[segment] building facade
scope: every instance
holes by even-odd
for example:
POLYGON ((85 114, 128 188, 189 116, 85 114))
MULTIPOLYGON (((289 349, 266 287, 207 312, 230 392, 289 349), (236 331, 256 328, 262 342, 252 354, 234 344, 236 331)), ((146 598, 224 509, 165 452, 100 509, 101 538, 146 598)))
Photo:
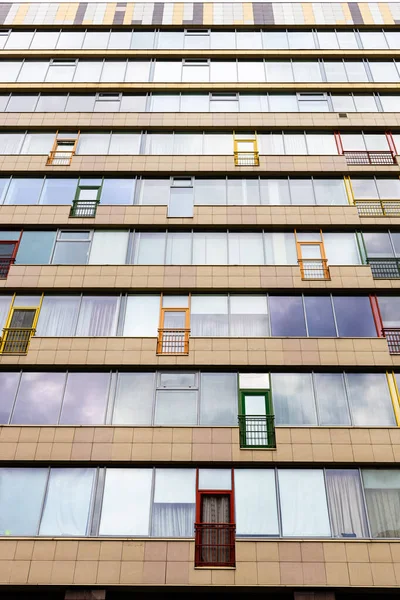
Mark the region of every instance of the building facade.
POLYGON ((268 596, 278 600, 367 600, 397 597, 400 583, 400 127, 400 3, 115 3, 0 3, 0 546, 0 595, 6 600, 123 600, 157 595, 268 596))

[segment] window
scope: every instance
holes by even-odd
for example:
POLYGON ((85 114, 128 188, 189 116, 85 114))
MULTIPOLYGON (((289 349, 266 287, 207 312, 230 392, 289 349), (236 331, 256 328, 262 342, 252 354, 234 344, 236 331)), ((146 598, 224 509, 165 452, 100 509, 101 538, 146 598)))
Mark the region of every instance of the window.
POLYGON ((155 478, 154 500, 152 514, 152 524, 151 535, 159 537, 192 537, 195 517, 195 508, 196 474, 195 469, 156 469, 155 478))
POLYGON ((283 373, 271 373, 271 385, 273 398, 275 418, 277 425, 315 425, 317 424, 312 385, 311 374, 283 373))
POLYGON ((54 264, 87 264, 91 238, 91 231, 72 231, 68 230, 64 231, 60 230, 58 233, 54 252, 52 262, 54 264))
POLYGON ((275 471, 272 469, 235 469, 235 497, 236 531, 236 536, 279 536, 279 529, 277 507, 275 477, 275 471))
POLYGON ((63 404, 59 422, 62 425, 70 425, 74 424, 81 425, 104 424, 108 397, 110 378, 109 373, 91 373, 86 371, 83 373, 69 373, 65 390, 63 404))
POLYGON ((119 373, 118 377, 113 420, 113 424, 140 425, 150 425, 152 422, 154 385, 155 373, 119 373))
POLYGON ((70 60, 66 59, 52 59, 49 66, 45 80, 47 82, 71 82, 73 79, 75 71, 77 67, 78 61, 73 59, 70 60))
POLYGON ((216 426, 221 425, 236 425, 237 421, 237 378, 235 373, 201 373, 200 425, 216 426))
POLYGON ((376 470, 364 469, 362 474, 364 485, 367 508, 372 536, 378 538, 396 538, 400 537, 400 472, 386 469, 376 470))
POLYGON ((52 296, 46 295, 43 300, 39 316, 37 328, 37 335, 40 337, 55 337, 72 336, 75 334, 76 324, 81 298, 80 296, 52 296))
POLYGON ((33 536, 37 534, 48 473, 48 469, 44 468, 37 468, 33 469, 25 468, 0 468, 0 503, 1 507, 0 516, 0 536, 33 536))
POLYGON ((198 414, 197 401, 198 394, 191 386, 184 390, 185 386, 180 385, 177 387, 172 380, 171 385, 164 385, 162 389, 158 389, 156 393, 155 425, 184 425, 188 426, 197 424, 197 412, 198 414))
POLYGON ((360 264, 360 258, 356 238, 354 233, 340 233, 324 232, 323 237, 325 250, 329 265, 355 265, 360 264))
POLYGON ((336 337, 336 329, 333 312, 332 301, 330 296, 304 296, 304 305, 306 313, 308 336, 313 337, 336 337))
POLYGON ((28 372, 22 374, 16 402, 11 421, 12 424, 33 425, 37 424, 48 425, 57 423, 61 407, 62 398, 65 382, 65 373, 42 373, 28 372))
POLYGON ((302 297, 298 296, 271 296, 269 298, 269 305, 271 317, 271 335, 278 337, 287 337, 285 336, 299 337, 306 336, 305 320, 302 297))
POLYGON ((339 373, 313 373, 316 400, 318 408, 318 422, 321 426, 336 425, 350 425, 351 423, 345 385, 343 374, 339 373))
POLYGON ((191 299, 191 335, 202 337, 228 336, 228 300, 227 296, 211 296, 193 295, 191 299))
POLYGON ((166 240, 166 232, 156 232, 152 233, 144 232, 136 232, 134 238, 134 246, 133 263, 147 265, 158 264, 160 265, 165 264, 166 240))
POLYGON ((83 296, 80 308, 76 332, 75 336, 112 336, 116 334, 116 330, 119 306, 119 296, 83 296))
POLYGON ((182 82, 208 82, 210 78, 210 65, 208 59, 183 59, 182 68, 182 82))
POLYGON ((46 73, 48 69, 49 65, 48 61, 35 61, 32 60, 24 62, 18 76, 18 82, 41 82, 45 81, 46 73))
POLYGON ((328 469, 326 472, 326 483, 332 528, 333 537, 351 538, 368 536, 368 527, 361 484, 359 471, 356 469, 328 469))
POLYGON ((149 296, 141 295, 136 296, 128 296, 124 324, 123 335, 133 337, 156 337, 159 325, 160 295, 153 295, 149 296))
POLYGON ((168 207, 168 217, 193 217, 193 186, 191 178, 179 177, 174 177, 172 182, 168 207))
POLYGON ((97 93, 94 108, 94 112, 118 112, 120 108, 121 97, 120 93, 107 92, 97 93))
POLYGON ((84 536, 88 534, 88 530, 91 500, 95 481, 95 468, 53 468, 50 472, 47 492, 40 526, 39 535, 52 536, 84 536))
MULTIPOLYGON (((0 388, 2 391, 2 401, 0 407, 0 424, 8 424, 10 415, 13 406, 21 374, 12 372, 0 372, 0 388)), ((1 487, 1 471, 0 473, 0 489, 1 487)), ((3 533, 0 526, 0 535, 3 533)), ((0 490, 0 499, 1 497, 1 488, 0 490)), ((2 323, 0 325, 1 328, 2 323)))
POLYGON ((55 178, 46 178, 40 198, 40 204, 51 205, 70 205, 75 195, 77 184, 77 179, 55 178))
POLYGON ((326 536, 331 536, 323 471, 319 469, 305 469, 301 470, 289 469, 278 469, 278 476, 281 502, 282 522, 282 535, 287 536, 299 537, 326 536))
POLYGON ((367 296, 334 296, 333 300, 337 326, 339 337, 376 337, 377 335, 369 299, 367 296))
POLYGON ((393 410, 391 399, 385 374, 381 373, 347 373, 346 378, 349 394, 350 406, 353 419, 354 425, 361 427, 371 425, 372 422, 375 426, 395 426, 396 422, 393 410))
POLYGON ((93 237, 88 264, 112 265, 111 264, 121 265, 126 263, 127 252, 129 237, 129 231, 106 231, 98 230, 94 232, 93 237))
POLYGON ((135 191, 136 182, 135 179, 117 179, 105 178, 101 190, 101 203, 104 205, 129 205, 133 204, 135 191))
POLYGON ((232 295, 230 298, 230 330, 229 335, 236 337, 264 337, 269 335, 269 326, 267 296, 246 296, 232 295))

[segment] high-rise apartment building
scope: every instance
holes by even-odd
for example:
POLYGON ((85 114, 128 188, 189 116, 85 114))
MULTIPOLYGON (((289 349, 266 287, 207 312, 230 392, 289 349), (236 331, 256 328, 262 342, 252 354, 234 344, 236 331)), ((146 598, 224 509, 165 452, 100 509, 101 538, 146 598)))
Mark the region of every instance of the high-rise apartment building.
POLYGON ((206 3, 0 3, 0 507, 0 598, 6 600, 122 600, 193 595, 269 598, 276 600, 372 600, 397 597, 400 583, 400 246, 400 3, 278 3, 260 2, 206 3))

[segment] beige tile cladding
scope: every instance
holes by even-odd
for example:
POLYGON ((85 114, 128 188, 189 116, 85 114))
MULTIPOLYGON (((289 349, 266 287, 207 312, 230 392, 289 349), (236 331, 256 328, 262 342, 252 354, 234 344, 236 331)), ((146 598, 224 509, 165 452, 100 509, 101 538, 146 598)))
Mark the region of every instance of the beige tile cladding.
POLYGON ((392 587, 400 584, 400 542, 372 541, 285 541, 281 540, 249 541, 236 541, 236 569, 206 568, 194 569, 194 540, 97 539, 23 539, 8 538, 0 541, 0 584, 57 585, 152 585, 279 586, 291 586, 295 585, 321 587, 329 586, 348 587, 392 587))
POLYGON ((70 166, 46 166, 47 155, 0 155, 0 171, 14 174, 34 172, 48 175, 99 172, 106 174, 166 174, 174 173, 209 174, 231 174, 272 176, 277 173, 294 175, 305 174, 327 174, 337 175, 357 173, 374 175, 376 173, 399 176, 400 168, 398 164, 391 166, 348 166, 344 156, 284 156, 280 155, 260 156, 260 165, 248 167, 235 167, 233 151, 232 155, 172 156, 134 155, 128 156, 116 155, 74 156, 70 166))
POLYGON ((55 426, 1 426, 0 431, 0 461, 67 461, 71 462, 92 461, 96 464, 101 461, 135 464, 162 463, 196 464, 205 463, 239 463, 320 464, 337 464, 358 465, 375 463, 392 465, 400 460, 400 428, 347 428, 343 427, 329 428, 314 427, 300 428, 280 427, 276 428, 277 449, 239 449, 239 427, 145 427, 101 426, 97 427, 81 426, 77 427, 55 426))
POLYGON ((83 226, 88 228, 112 226, 125 227, 131 226, 174 225, 193 227, 206 227, 235 225, 248 227, 253 226, 281 225, 293 227, 302 225, 331 226, 360 226, 361 223, 387 226, 400 224, 400 219, 383 217, 371 219, 360 219, 356 207, 348 205, 334 206, 194 206, 194 218, 167 218, 167 206, 127 206, 99 205, 95 218, 69 218, 70 206, 4 205, 0 208, 0 225, 19 227, 30 225, 83 226))
POLYGON ((175 365, 182 367, 208 365, 231 365, 237 367, 243 365, 256 366, 353 366, 389 368, 400 365, 400 356, 393 356, 389 354, 387 342, 385 338, 190 338, 189 343, 189 355, 156 356, 156 338, 138 338, 120 337, 98 338, 94 337, 74 338, 33 337, 27 355, 19 356, 0 355, 0 366, 13 365, 25 366, 32 365, 89 365, 93 366, 134 365, 142 365, 164 367, 175 365))
POLYGON ((241 128, 260 130, 281 127, 285 129, 316 127, 320 129, 333 129, 342 131, 348 128, 364 128, 369 127, 387 129, 400 127, 400 117, 398 113, 347 113, 347 118, 339 117, 339 113, 215 113, 82 113, 0 113, 0 127, 54 128, 54 131, 62 127, 87 128, 109 128, 113 130, 126 127, 143 129, 166 128, 181 129, 194 128, 228 128, 237 130, 241 128))
POLYGON ((307 281, 301 280, 299 266, 145 266, 141 265, 105 266, 11 266, 7 279, 0 280, 0 289, 10 290, 35 288, 40 290, 55 289, 105 289, 111 292, 113 289, 156 290, 180 289, 185 290, 244 290, 303 289, 358 289, 371 290, 385 288, 400 289, 400 280, 373 280, 370 266, 335 266, 330 268, 331 279, 326 281, 317 280, 307 281))

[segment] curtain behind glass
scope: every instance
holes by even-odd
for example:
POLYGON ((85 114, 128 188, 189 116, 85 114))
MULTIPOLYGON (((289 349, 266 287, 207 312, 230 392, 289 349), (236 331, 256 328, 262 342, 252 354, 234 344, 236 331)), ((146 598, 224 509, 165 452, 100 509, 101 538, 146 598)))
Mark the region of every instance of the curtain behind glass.
POLYGON ((195 496, 196 486, 194 469, 156 469, 154 500, 152 515, 152 528, 151 535, 158 537, 192 537, 193 533, 195 516, 195 496))
POLYGON ((39 535, 58 536, 83 536, 87 534, 90 505, 96 469, 92 468, 56 468, 51 469, 47 493, 40 528, 39 535))
POLYGON ((363 477, 366 501, 372 537, 385 538, 396 538, 400 537, 400 475, 399 471, 383 470, 363 470, 363 477))
POLYGON ((119 300, 119 296, 84 296, 82 299, 76 333, 76 336, 106 336, 115 335, 118 315, 119 300))
POLYGON ((228 336, 228 300, 227 296, 208 296, 194 295, 191 299, 191 336, 198 336, 211 337, 220 336, 228 336))
POLYGON ((267 302, 267 296, 230 296, 230 330, 229 335, 236 337, 261 337, 270 335, 267 302))
POLYGON ((52 336, 56 337, 73 336, 75 333, 76 324, 81 297, 79 296, 45 296, 43 301, 38 320, 37 331, 37 336, 52 336))
POLYGON ((332 528, 332 532, 335 537, 368 537, 368 527, 359 472, 357 469, 347 469, 343 470, 329 469, 326 472, 326 483, 332 528))

